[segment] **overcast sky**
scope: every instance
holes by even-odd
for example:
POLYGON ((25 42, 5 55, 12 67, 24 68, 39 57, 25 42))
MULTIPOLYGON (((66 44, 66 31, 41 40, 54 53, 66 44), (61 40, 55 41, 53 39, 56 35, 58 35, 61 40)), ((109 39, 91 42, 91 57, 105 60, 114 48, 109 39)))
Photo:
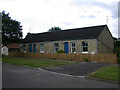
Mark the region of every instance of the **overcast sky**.
POLYGON ((25 37, 28 32, 33 33, 39 33, 48 31, 51 27, 58 26, 62 29, 66 29, 77 28, 86 27, 90 26, 103 25, 107 24, 110 31, 114 37, 118 37, 118 1, 120 0, 0 0, 0 12, 4 10, 6 13, 10 13, 10 17, 12 17, 12 19, 15 19, 20 22, 23 28, 23 38, 25 37))

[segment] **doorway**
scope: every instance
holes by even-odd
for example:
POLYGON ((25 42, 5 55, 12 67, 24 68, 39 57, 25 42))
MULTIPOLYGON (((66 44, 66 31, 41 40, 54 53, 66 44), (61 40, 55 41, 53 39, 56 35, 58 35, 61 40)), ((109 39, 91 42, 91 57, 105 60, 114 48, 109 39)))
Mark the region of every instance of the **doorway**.
POLYGON ((69 53, 69 44, 70 43, 66 42, 65 41, 64 46, 65 53, 69 53))

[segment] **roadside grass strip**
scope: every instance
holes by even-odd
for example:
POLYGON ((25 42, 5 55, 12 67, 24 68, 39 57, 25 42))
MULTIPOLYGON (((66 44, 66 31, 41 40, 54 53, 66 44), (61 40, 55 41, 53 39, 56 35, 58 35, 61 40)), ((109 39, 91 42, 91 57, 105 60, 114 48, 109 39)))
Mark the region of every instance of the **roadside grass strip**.
POLYGON ((120 81, 119 77, 120 79, 119 75, 120 69, 119 71, 120 67, 120 66, 107 66, 100 68, 100 69, 93 73, 94 74, 89 75, 89 77, 100 78, 101 79, 115 81, 120 82, 120 81))
POLYGON ((75 64, 79 64, 79 62, 75 62, 63 61, 59 61, 45 60, 36 59, 30 58, 25 58, 11 57, 3 57, 2 60, 2 62, 13 64, 18 65, 28 66, 41 68, 46 67, 52 67, 59 66, 68 65, 75 64))

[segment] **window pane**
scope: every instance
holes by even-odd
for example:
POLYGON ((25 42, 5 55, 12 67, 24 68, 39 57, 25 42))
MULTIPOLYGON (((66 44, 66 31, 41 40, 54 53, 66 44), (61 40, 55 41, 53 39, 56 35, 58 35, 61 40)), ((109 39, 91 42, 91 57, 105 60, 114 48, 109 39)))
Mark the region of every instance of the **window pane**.
POLYGON ((72 43, 72 47, 75 47, 75 43, 72 43))
POLYGON ((60 44, 56 43, 55 42, 54 47, 55 52, 58 51, 59 47, 59 45, 60 44))
POLYGON ((57 43, 55 43, 55 47, 58 47, 60 45, 57 43))
POLYGON ((44 45, 42 44, 40 44, 40 52, 43 52, 44 50, 44 45))
POLYGON ((75 43, 73 41, 71 44, 71 53, 75 52, 75 43))
POLYGON ((58 48, 55 48, 55 51, 58 51, 58 48))
POLYGON ((32 44, 29 44, 29 52, 32 52, 32 44))
POLYGON ((87 47, 85 47, 85 51, 87 51, 87 47))
POLYGON ((85 46, 85 42, 82 42, 82 46, 85 46))
POLYGON ((88 47, 83 47, 83 52, 87 52, 88 51, 88 47))
POLYGON ((88 42, 86 42, 86 46, 88 46, 88 42))
POLYGON ((41 45, 39 46, 43 48, 43 44, 39 44, 41 45))
POLYGON ((83 47, 83 53, 85 51, 85 47, 83 47))
POLYGON ((42 44, 39 46, 42 47, 44 45, 42 44))
POLYGON ((75 48, 74 47, 72 51, 75 52, 75 48))

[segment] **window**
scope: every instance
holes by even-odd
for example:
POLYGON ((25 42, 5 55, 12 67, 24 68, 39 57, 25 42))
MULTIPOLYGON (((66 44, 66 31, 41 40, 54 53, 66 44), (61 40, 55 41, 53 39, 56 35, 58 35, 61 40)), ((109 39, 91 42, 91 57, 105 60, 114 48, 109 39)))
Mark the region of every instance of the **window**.
POLYGON ((40 44, 40 53, 44 53, 44 44, 40 44))
POLYGON ((23 44, 23 51, 26 52, 26 46, 27 45, 23 44))
POLYGON ((56 53, 59 49, 59 45, 60 44, 56 43, 54 45, 54 50, 56 53))
POLYGON ((87 41, 83 41, 82 44, 82 51, 84 52, 88 52, 88 42, 87 41))
POLYGON ((71 44, 71 53, 74 53, 76 51, 75 47, 75 43, 73 41, 71 44))

